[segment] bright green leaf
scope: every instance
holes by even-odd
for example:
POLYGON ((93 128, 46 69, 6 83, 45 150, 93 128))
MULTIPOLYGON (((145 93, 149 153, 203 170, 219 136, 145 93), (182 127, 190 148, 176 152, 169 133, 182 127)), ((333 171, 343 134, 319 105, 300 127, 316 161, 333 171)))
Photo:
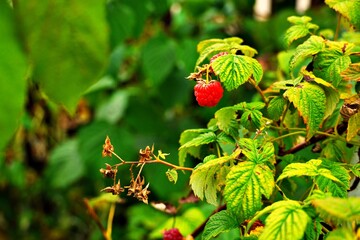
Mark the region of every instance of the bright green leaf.
POLYGON ((253 62, 252 58, 245 56, 228 54, 216 59, 212 64, 215 73, 220 77, 220 81, 224 83, 225 88, 229 91, 235 89, 246 82, 250 78, 254 71, 252 66, 253 62))
POLYGON ((40 4, 35 4, 31 1, 21 0, 16 5, 19 20, 22 24, 23 33, 31 60, 34 66, 34 72, 33 77, 34 81, 38 82, 48 97, 58 103, 63 104, 73 113, 79 99, 86 89, 99 78, 107 62, 108 50, 108 34, 105 13, 105 1, 99 1, 95 0, 87 1, 63 1, 52 0, 44 1, 40 4))
POLYGON ((254 79, 257 84, 261 81, 263 74, 263 69, 261 65, 256 59, 252 59, 251 61, 252 63, 253 73, 252 75, 254 79))
POLYGON ((324 119, 325 119, 331 116, 336 108, 338 104, 340 99, 340 95, 338 91, 336 89, 330 88, 323 88, 324 92, 325 92, 326 102, 326 109, 324 115, 324 119))
POLYGON ((272 172, 266 164, 256 164, 255 162, 247 161, 245 162, 241 162, 237 165, 231 168, 231 170, 228 174, 226 180, 226 185, 224 195, 227 205, 228 210, 238 216, 243 220, 250 218, 257 211, 261 209, 262 203, 262 195, 269 199, 275 185, 274 181, 274 177, 272 172))
POLYGON ((292 163, 286 166, 283 171, 282 174, 278 177, 277 181, 279 181, 285 178, 287 178, 297 176, 308 176, 313 177, 319 175, 318 168, 321 164, 321 162, 323 161, 314 159, 304 163, 292 163))
POLYGON ((338 12, 350 21, 351 24, 355 26, 355 28, 360 29, 360 11, 359 13, 360 6, 360 2, 356 0, 325 0, 325 3, 338 12))
POLYGON ((225 107, 215 112, 215 118, 218 122, 216 123, 220 130, 224 131, 225 133, 234 137, 238 136, 238 124, 236 120, 237 114, 236 115, 236 110, 232 107, 225 107))
POLYGON ((319 128, 323 120, 325 113, 326 101, 325 92, 320 86, 306 82, 305 82, 287 90, 283 95, 288 98, 290 102, 292 102, 297 109, 307 125, 307 139, 314 135, 314 134, 319 128))
POLYGON ((208 222, 206 223, 204 231, 202 235, 202 240, 208 240, 212 239, 218 235, 223 232, 226 232, 232 229, 237 228, 239 227, 239 223, 237 221, 236 217, 230 212, 226 210, 224 210, 215 214, 210 217, 208 222))
MULTIPOLYGON (((318 77, 323 79, 328 82, 332 83, 334 87, 338 86, 342 80, 341 73, 348 68, 351 62, 350 56, 343 53, 343 49, 338 49, 339 47, 335 48, 330 48, 323 51, 319 53, 316 57, 314 61, 314 74, 318 77)), ((347 46, 346 43, 343 43, 343 47, 347 46)))
POLYGON ((260 163, 271 162, 276 159, 275 158, 274 151, 274 147, 272 143, 270 142, 266 142, 264 143, 258 140, 254 140, 249 138, 241 138, 238 143, 241 149, 243 154, 247 157, 248 160, 254 162, 258 164, 260 163))
MULTIPOLYGON (((17 38, 15 29, 13 11, 6 1, 0 1, 0 71, 0 127, 1 131, 0 144, 0 151, 1 153, 7 143, 11 138, 19 124, 22 116, 24 107, 27 83, 25 77, 27 66, 26 60, 21 49, 20 42, 17 38)), ((1 160, 2 156, 0 156, 0 164, 1 160)))
POLYGON ((198 136, 195 138, 189 141, 182 145, 179 149, 187 148, 195 146, 198 146, 210 143, 216 141, 216 134, 213 132, 206 132, 208 133, 203 133, 198 136))
POLYGON ((326 240, 356 240, 357 238, 355 234, 351 229, 347 228, 338 228, 332 231, 327 235, 326 240))
POLYGON ((321 216, 327 220, 335 222, 351 222, 360 220, 360 198, 351 197, 349 198, 343 198, 329 197, 325 199, 317 199, 312 201, 312 203, 321 216))
POLYGON ((240 121, 241 123, 245 128, 250 129, 253 127, 256 129, 260 129, 261 125, 261 122, 262 114, 260 111, 256 110, 250 111, 251 110, 246 110, 242 115, 240 121))
POLYGON ((230 37, 232 38, 218 39, 210 39, 202 41, 198 44, 197 49, 197 50, 200 54, 200 55, 196 63, 196 67, 197 66, 204 61, 207 57, 212 57, 209 55, 214 55, 219 52, 228 52, 228 53, 232 52, 232 49, 235 53, 240 48, 243 41, 241 38, 235 37, 230 37))
POLYGON ((355 137, 360 130, 360 112, 357 112, 357 113, 351 116, 348 123, 347 133, 346 140, 349 141, 355 137))
POLYGON ((275 121, 279 120, 283 113, 285 109, 287 102, 284 98, 280 96, 277 96, 270 100, 267 110, 267 111, 270 117, 271 118, 275 121))
POLYGON ((223 165, 234 159, 235 155, 227 156, 210 160, 202 164, 200 164, 195 168, 190 177, 190 185, 193 190, 195 195, 199 197, 202 201, 205 198, 208 203, 215 205, 217 204, 217 186, 223 179, 217 178, 217 175, 224 166, 223 165))
POLYGON ((293 69, 298 63, 302 61, 306 58, 311 57, 323 50, 325 46, 324 39, 318 36, 311 36, 303 43, 299 45, 298 45, 292 58, 290 64, 290 69, 293 69))
POLYGON ((310 23, 311 19, 312 18, 305 16, 301 17, 297 17, 293 16, 288 18, 288 21, 296 25, 289 27, 285 34, 285 41, 287 45, 289 45, 294 41, 310 34, 310 30, 317 30, 318 26, 314 24, 310 23))
POLYGON ((284 203, 282 207, 276 209, 266 218, 265 223, 265 227, 263 233, 260 235, 259 240, 274 240, 291 239, 293 240, 302 239, 306 229, 307 225, 310 222, 310 218, 302 208, 300 204, 294 201, 283 201, 284 203))

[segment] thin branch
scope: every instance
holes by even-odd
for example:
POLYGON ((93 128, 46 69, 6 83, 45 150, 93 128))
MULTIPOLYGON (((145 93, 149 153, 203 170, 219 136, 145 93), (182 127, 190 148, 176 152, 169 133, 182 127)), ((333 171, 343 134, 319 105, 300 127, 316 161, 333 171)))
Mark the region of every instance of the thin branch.
POLYGON ((91 207, 87 198, 84 198, 84 203, 87 209, 89 214, 91 217, 95 222, 99 228, 105 240, 110 240, 107 234, 107 231, 101 222, 97 214, 92 207, 91 207))
MULTIPOLYGON (((280 149, 278 155, 280 156, 284 156, 288 154, 292 154, 297 152, 307 147, 308 146, 318 142, 327 138, 328 137, 330 137, 326 134, 330 134, 334 133, 334 128, 330 128, 322 134, 313 136, 309 141, 305 141, 285 151, 282 149, 280 149)), ((344 122, 339 125, 338 125, 336 129, 337 131, 340 135, 346 131, 347 127, 347 122, 344 122)))
POLYGON ((254 79, 250 78, 249 81, 255 88, 260 95, 266 106, 268 106, 268 101, 265 95, 264 94, 264 93, 256 83, 254 79))

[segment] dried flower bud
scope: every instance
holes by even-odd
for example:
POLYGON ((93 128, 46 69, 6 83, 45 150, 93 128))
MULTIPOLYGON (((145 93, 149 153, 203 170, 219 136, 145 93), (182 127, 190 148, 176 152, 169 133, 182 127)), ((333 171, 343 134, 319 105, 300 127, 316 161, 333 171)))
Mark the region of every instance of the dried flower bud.
POLYGON ((107 136, 105 140, 105 144, 103 146, 102 157, 110 156, 111 157, 112 155, 112 151, 113 153, 114 149, 113 145, 112 145, 109 137, 107 136))
POLYGON ((117 170, 118 169, 112 169, 111 165, 110 165, 106 163, 106 169, 101 168, 100 170, 100 174, 101 172, 104 176, 105 177, 110 178, 114 178, 116 176, 117 170))
POLYGON ((101 190, 101 192, 113 193, 111 194, 115 195, 119 195, 122 192, 124 192, 124 188, 122 188, 120 184, 120 180, 119 179, 118 183, 113 186, 109 187, 107 187, 101 190))
POLYGON ((150 148, 148 145, 145 149, 145 150, 140 149, 139 154, 140 158, 139 156, 139 163, 144 163, 142 162, 149 161, 151 158, 151 156, 153 152, 154 148, 154 145, 150 150, 150 148))

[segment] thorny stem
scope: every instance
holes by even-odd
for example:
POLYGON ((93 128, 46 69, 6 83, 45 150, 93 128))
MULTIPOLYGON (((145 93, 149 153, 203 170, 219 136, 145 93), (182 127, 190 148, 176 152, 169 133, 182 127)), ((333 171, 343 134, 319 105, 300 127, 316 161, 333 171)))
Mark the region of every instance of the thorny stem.
MULTIPOLYGON (((193 171, 193 168, 185 167, 178 166, 162 160, 157 158, 158 159, 152 160, 150 160, 142 163, 145 163, 142 165, 154 163, 158 163, 174 168, 176 170, 193 171)), ((116 167, 126 164, 138 164, 142 162, 136 161, 124 161, 120 163, 113 165, 116 167)))
POLYGON ((252 78, 249 79, 250 82, 255 88, 260 95, 266 106, 268 106, 268 101, 262 90, 260 88, 256 83, 254 79, 252 78))

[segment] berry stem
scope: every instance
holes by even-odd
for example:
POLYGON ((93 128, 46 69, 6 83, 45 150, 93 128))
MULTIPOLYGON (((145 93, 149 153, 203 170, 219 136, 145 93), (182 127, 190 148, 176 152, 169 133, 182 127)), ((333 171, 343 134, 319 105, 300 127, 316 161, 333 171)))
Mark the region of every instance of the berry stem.
POLYGON ((252 78, 250 78, 249 81, 255 88, 260 95, 262 99, 266 105, 267 107, 268 105, 268 101, 262 90, 260 88, 256 83, 254 79, 252 78))

